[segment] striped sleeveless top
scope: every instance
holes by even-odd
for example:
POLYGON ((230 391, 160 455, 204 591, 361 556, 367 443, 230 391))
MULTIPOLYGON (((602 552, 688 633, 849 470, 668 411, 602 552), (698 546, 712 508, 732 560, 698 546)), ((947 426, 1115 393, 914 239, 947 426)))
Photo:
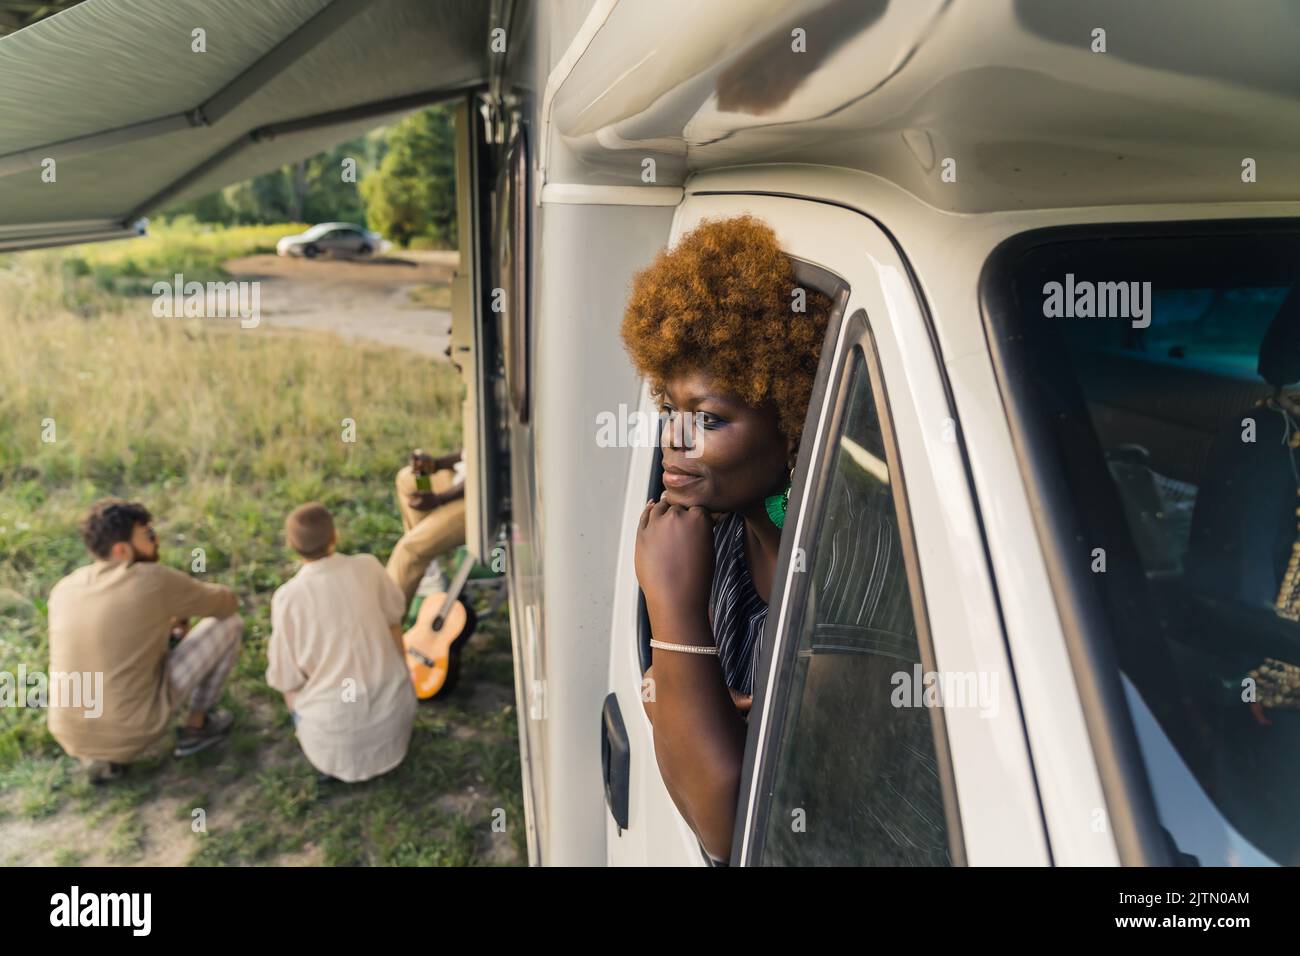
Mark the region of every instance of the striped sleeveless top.
POLYGON ((714 527, 715 566, 709 604, 709 614, 714 641, 727 686, 743 695, 752 695, 755 662, 769 606, 757 594, 746 560, 744 548, 744 519, 734 512, 719 520, 714 527))

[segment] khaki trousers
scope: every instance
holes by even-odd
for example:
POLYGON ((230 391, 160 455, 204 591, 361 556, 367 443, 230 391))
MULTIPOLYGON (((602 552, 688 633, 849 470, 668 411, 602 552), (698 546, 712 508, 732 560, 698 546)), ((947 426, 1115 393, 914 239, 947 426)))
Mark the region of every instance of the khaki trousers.
MULTIPOLYGON (((394 547, 386 571, 402 591, 409 605, 428 566, 434 558, 465 543, 465 501, 463 497, 429 511, 418 511, 410 507, 406 498, 415 491, 415 479, 409 464, 399 471, 396 478, 396 496, 406 532, 394 547)), ((444 469, 431 476, 432 490, 441 494, 453 488, 453 475, 444 469)))

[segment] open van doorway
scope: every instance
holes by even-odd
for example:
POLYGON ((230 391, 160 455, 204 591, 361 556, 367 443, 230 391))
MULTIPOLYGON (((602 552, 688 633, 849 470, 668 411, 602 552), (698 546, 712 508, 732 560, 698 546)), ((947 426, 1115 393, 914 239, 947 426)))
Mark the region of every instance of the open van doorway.
MULTIPOLYGON (((455 163, 458 103, 352 126, 334 146, 221 188, 165 205, 151 216, 146 235, 114 242, 0 253, 5 464, 1 476, 0 671, 43 673, 52 651, 41 609, 55 584, 89 559, 77 540, 77 519, 98 498, 119 497, 149 508, 161 568, 239 597, 243 644, 220 701, 234 719, 226 738, 203 752, 198 770, 164 746, 127 761, 96 786, 129 788, 133 796, 111 819, 112 839, 88 839, 94 828, 60 782, 81 770, 44 731, 43 711, 4 709, 5 779, 28 780, 0 791, 0 807, 41 806, 40 815, 0 813, 0 841, 17 850, 15 864, 521 864, 527 860, 513 709, 510 634, 500 575, 466 557, 462 377, 451 358, 453 290, 462 271, 455 163), (402 762, 357 788, 310 762, 320 754, 300 743, 304 691, 279 693, 268 678, 284 621, 272 613, 276 593, 311 565, 287 545, 286 516, 313 500, 330 512, 337 537, 334 555, 365 560, 383 577, 399 553, 411 552, 400 573, 414 572, 399 624, 414 629, 423 604, 449 589, 459 566, 472 569, 460 599, 476 620, 458 657, 458 684, 416 708, 402 762), (439 464, 431 478, 432 507, 409 506, 400 481, 417 447, 439 464), (198 830, 178 821, 174 801, 179 793, 222 825, 198 830), (492 829, 491 815, 498 807, 518 829, 492 829), (9 827, 23 827, 24 839, 3 840, 9 827), (428 517, 437 533, 418 536, 428 517)), ((385 645, 405 689, 412 679, 398 649, 385 645)), ((177 626, 176 648, 194 636, 177 626)))

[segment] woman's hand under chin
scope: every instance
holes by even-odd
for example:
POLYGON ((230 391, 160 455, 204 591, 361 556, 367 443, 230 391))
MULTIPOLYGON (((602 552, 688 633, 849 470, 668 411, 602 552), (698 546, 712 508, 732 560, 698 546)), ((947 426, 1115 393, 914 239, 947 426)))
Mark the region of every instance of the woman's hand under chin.
POLYGON ((713 519, 705 508, 672 505, 662 498, 659 502, 649 501, 641 515, 635 549, 635 571, 653 619, 669 620, 680 615, 695 617, 707 614, 714 569, 713 519))

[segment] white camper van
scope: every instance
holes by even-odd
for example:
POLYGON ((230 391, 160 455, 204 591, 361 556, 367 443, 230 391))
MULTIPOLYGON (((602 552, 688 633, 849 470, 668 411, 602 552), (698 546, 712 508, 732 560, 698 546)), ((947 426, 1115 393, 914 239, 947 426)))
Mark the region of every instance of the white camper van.
POLYGON ((89 0, 40 26, 78 55, 56 59, 31 46, 21 68, 55 71, 42 113, 0 131, 0 248, 111 238, 148 210, 315 151, 387 116, 433 101, 456 101, 461 272, 454 289, 453 356, 465 374, 470 552, 507 561, 530 862, 548 865, 711 865, 662 781, 642 697, 651 637, 632 564, 637 515, 662 490, 653 403, 618 336, 632 275, 702 220, 750 213, 773 227, 801 283, 835 302, 803 435, 755 684, 730 864, 1048 865, 1300 863, 1300 550, 1296 546, 1300 356, 1300 16, 1286 0, 1094 0, 516 0, 224 2, 228 16, 247 16, 241 55, 199 63, 151 46, 130 80, 93 72, 114 40, 190 28, 199 0, 169 2, 89 0), (881 548, 903 554, 906 621, 896 628, 848 627, 823 616, 817 584, 831 562, 870 563, 881 548), (845 556, 828 551, 838 507, 871 486, 876 533, 845 556), (44 205, 20 187, 42 156, 58 152, 88 178, 44 205))
POLYGON ((1297 485, 1288 390, 1300 377, 1300 80, 1293 69, 1300 17, 1287 3, 1092 3, 1009 0, 802 2, 594 2, 516 7, 513 32, 529 31, 532 56, 508 62, 468 152, 491 143, 500 157, 477 213, 485 252, 477 302, 504 288, 510 309, 479 314, 460 344, 477 353, 478 546, 507 548, 531 861, 542 864, 710 864, 663 784, 641 693, 651 650, 632 560, 638 513, 661 490, 655 442, 601 442, 601 424, 652 420, 657 410, 624 354, 618 332, 632 274, 703 219, 751 213, 773 226, 801 281, 837 303, 807 419, 757 673, 730 864, 1235 864, 1300 862, 1299 716, 1276 685, 1295 678, 1300 642, 1291 589, 1297 485), (818 616, 817 576, 832 558, 819 547, 856 472, 888 484, 893 508, 850 560, 867 562, 883 546, 903 549, 915 636, 843 628, 818 616))

